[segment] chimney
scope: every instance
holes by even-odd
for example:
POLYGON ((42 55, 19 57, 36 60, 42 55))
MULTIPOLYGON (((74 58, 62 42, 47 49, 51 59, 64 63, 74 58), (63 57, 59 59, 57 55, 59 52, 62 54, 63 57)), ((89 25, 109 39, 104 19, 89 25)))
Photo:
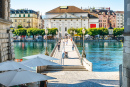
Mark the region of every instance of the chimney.
POLYGON ((82 10, 82 7, 81 8, 82 10))

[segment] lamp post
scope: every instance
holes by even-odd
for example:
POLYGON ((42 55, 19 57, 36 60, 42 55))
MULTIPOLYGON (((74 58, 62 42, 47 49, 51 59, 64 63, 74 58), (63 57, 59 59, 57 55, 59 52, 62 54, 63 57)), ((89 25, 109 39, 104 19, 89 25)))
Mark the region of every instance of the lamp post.
POLYGON ((45 55, 49 56, 49 54, 47 48, 47 37, 48 31, 49 30, 45 29, 46 39, 46 48, 45 55))
POLYGON ((82 30, 83 36, 83 49, 82 54, 82 58, 86 58, 85 50, 84 43, 84 39, 85 29, 82 30))
POLYGON ((109 35, 112 35, 113 33, 113 27, 112 27, 110 22, 110 27, 108 28, 109 32, 109 35))
POLYGON ((72 33, 74 32, 71 30, 70 29, 70 34, 72 34, 72 38, 73 41, 73 34, 72 33))
POLYGON ((74 43, 75 41, 75 29, 74 31, 74 43))

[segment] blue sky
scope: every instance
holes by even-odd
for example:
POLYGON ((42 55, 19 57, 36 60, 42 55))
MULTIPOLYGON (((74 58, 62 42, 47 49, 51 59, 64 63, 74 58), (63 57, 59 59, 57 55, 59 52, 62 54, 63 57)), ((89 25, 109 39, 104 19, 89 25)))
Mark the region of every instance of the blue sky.
POLYGON ((91 7, 109 7, 112 9, 110 10, 119 11, 123 11, 124 9, 124 0, 11 0, 11 8, 14 9, 22 9, 24 8, 33 9, 33 10, 42 12, 43 16, 45 13, 45 12, 49 11, 57 7, 62 6, 76 6, 80 8, 82 7, 84 8, 88 8, 88 6, 91 7))

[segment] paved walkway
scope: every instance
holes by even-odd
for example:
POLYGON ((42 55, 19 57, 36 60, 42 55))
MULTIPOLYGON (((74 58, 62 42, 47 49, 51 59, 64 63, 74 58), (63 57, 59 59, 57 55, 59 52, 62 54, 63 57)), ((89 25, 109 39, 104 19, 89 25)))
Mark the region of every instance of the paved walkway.
POLYGON ((61 59, 59 60, 53 61, 57 63, 58 63, 62 65, 81 65, 81 63, 78 56, 77 52, 74 50, 73 52, 72 47, 72 43, 70 39, 68 39, 68 44, 66 46, 66 42, 67 40, 63 39, 62 41, 61 39, 61 44, 60 51, 56 50, 56 51, 53 56, 55 58, 61 59), (66 58, 62 59, 62 51, 64 51, 65 49, 65 52, 68 52, 68 58, 66 58), (64 41, 65 43, 65 44, 63 43, 64 41))
MULTIPOLYGON (((119 73, 117 72, 97 72, 81 71, 45 71, 44 73, 48 75, 49 76, 57 78, 58 79, 50 80, 48 82, 48 87, 118 87, 119 85, 119 73)), ((60 59, 60 62, 59 60, 57 61, 53 61, 63 65, 81 65, 79 58, 78 60, 78 56, 76 52, 77 51, 72 51, 72 43, 69 39, 68 41, 68 45, 65 46, 65 51, 69 52, 68 53, 69 58, 68 59, 64 59, 64 64, 62 59, 61 61, 62 55, 62 51, 64 47, 63 43, 63 39, 61 42, 61 46, 60 51, 56 50, 56 51, 53 57, 60 59)))
POLYGON ((48 87, 119 87, 119 73, 117 72, 96 72, 80 71, 60 71, 56 72, 50 72, 46 75, 51 76, 56 78, 58 79, 50 80, 48 82, 48 87))

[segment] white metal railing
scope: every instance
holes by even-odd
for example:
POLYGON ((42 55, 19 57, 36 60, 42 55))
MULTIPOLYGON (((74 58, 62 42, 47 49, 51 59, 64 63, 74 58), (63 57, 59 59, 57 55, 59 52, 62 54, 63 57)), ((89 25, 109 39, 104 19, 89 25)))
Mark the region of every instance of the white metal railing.
POLYGON ((86 58, 82 58, 80 53, 74 41, 72 41, 73 45, 74 43, 75 49, 78 55, 82 65, 89 71, 92 71, 92 62, 88 61, 86 58))
POLYGON ((72 42, 74 45, 76 51, 78 55, 81 62, 82 62, 82 58, 80 53, 74 41, 72 39, 72 42))

